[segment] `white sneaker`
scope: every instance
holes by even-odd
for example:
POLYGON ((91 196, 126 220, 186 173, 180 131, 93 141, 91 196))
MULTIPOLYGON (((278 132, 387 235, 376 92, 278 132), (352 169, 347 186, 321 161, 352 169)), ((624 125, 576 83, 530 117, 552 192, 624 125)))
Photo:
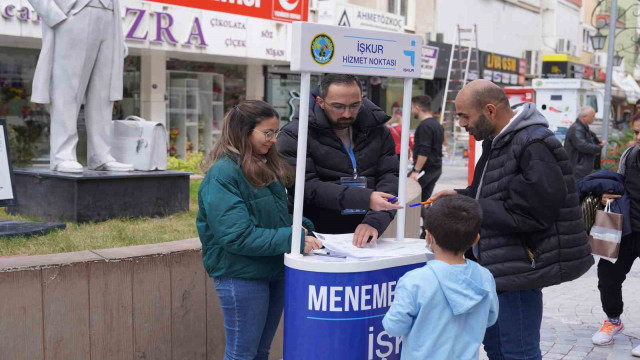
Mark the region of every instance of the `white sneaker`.
POLYGON ((597 333, 592 336, 592 343, 595 345, 607 345, 612 343, 614 336, 623 330, 625 328, 621 320, 619 325, 615 325, 608 320, 605 320, 602 326, 597 333))
POLYGON ((114 161, 113 162, 109 162, 105 163, 94 169, 94 170, 99 171, 115 171, 122 172, 133 171, 134 169, 133 165, 131 164, 125 164, 114 161))
POLYGON ((631 351, 632 356, 636 357, 640 357, 640 345, 636 347, 631 351))
POLYGON ((75 161, 64 161, 55 166, 54 172, 55 171, 70 173, 82 173, 83 171, 83 166, 79 163, 75 161))

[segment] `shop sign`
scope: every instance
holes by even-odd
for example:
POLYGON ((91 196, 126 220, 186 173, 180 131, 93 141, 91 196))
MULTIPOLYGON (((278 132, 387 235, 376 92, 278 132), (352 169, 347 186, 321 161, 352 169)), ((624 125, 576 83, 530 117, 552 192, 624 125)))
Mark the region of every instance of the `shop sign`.
POLYGON ((437 47, 429 46, 422 46, 422 56, 421 77, 422 79, 433 80, 435 76, 435 73, 437 65, 438 53, 439 49, 437 47))
POLYGON ((437 62, 435 72, 435 78, 446 79, 448 75, 448 69, 452 47, 450 44, 432 41, 428 41, 427 45, 439 48, 437 62))
POLYGON ((404 33, 405 18, 404 16, 346 3, 337 3, 333 1, 319 1, 318 6, 318 24, 334 25, 372 30, 380 30, 404 33))
POLYGON ((574 63, 570 63, 570 66, 573 73, 573 78, 580 79, 584 78, 583 77, 584 71, 584 65, 574 63))
POLYGON ((522 82, 523 83, 521 76, 524 76, 524 72, 521 63, 522 59, 514 57, 481 51, 480 53, 481 61, 480 59, 481 74, 482 78, 492 81, 499 84, 508 85, 518 85, 522 82))
POLYGON ((202 11, 181 7, 170 7, 148 6, 145 2, 129 0, 123 13, 124 17, 123 21, 125 38, 134 47, 230 56, 287 61, 288 53, 286 44, 287 34, 290 28, 290 24, 218 12, 202 11))
POLYGON ((299 21, 307 21, 309 8, 309 0, 146 0, 148 1, 192 8, 246 16, 250 17, 288 22, 299 21))
POLYGON ((565 61, 547 61, 543 62, 542 69, 542 78, 556 79, 559 78, 572 78, 569 73, 570 72, 569 63, 565 61))
POLYGON ((324 72, 382 76, 406 78, 418 78, 421 74, 422 50, 421 37, 417 35, 403 34, 380 31, 353 29, 346 31, 343 27, 308 23, 293 23, 293 46, 291 60, 291 70, 303 72, 320 73, 324 72))
POLYGON ((36 22, 40 22, 41 18, 33 9, 25 6, 18 6, 14 4, 7 4, 0 6, 0 13, 3 18, 8 20, 15 19, 19 21, 25 22, 30 21, 36 22))

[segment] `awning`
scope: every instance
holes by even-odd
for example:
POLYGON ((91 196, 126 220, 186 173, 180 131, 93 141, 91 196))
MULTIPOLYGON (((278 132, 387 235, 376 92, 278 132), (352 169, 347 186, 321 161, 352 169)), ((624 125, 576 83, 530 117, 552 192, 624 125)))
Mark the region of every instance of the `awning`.
POLYGON ((633 78, 633 77, 625 73, 613 71, 613 75, 612 80, 615 85, 623 90, 626 96, 628 104, 635 104, 638 99, 640 99, 640 87, 637 83, 633 78))

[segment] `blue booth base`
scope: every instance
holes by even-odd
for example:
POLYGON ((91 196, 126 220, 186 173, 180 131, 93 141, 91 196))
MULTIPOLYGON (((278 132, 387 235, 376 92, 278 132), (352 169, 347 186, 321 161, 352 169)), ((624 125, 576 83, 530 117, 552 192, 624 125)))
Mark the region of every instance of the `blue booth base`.
POLYGON ((401 340, 387 334, 382 325, 382 320, 392 302, 394 289, 399 278, 407 272, 425 265, 426 260, 433 255, 431 253, 364 261, 325 262, 318 256, 297 256, 287 255, 285 259, 286 271, 284 330, 284 359, 327 360, 368 360, 379 359, 391 360, 400 359, 401 340))

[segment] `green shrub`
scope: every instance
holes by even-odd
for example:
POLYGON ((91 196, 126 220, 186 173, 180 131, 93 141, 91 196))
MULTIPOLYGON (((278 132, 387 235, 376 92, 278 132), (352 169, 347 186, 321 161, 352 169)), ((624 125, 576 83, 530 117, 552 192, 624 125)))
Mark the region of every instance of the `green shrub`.
POLYGON ((195 174, 202 174, 201 168, 201 164, 203 159, 204 154, 201 152, 195 152, 187 155, 187 159, 181 159, 171 156, 167 158, 167 170, 184 171, 191 172, 195 174))

